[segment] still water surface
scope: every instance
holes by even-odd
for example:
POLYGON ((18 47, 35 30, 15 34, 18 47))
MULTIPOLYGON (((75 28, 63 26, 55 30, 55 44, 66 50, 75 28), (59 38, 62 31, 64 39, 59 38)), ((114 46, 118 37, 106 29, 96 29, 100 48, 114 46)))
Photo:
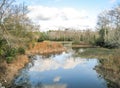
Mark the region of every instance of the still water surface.
POLYGON ((90 59, 86 58, 76 57, 73 55, 75 54, 74 50, 70 50, 69 52, 64 52, 60 54, 58 54, 47 56, 43 56, 37 55, 32 58, 34 58, 32 62, 28 64, 28 66, 22 70, 19 76, 15 79, 14 86, 22 88, 107 88, 106 82, 101 75, 96 72, 95 67, 95 66, 99 64, 99 62, 96 58, 90 59))

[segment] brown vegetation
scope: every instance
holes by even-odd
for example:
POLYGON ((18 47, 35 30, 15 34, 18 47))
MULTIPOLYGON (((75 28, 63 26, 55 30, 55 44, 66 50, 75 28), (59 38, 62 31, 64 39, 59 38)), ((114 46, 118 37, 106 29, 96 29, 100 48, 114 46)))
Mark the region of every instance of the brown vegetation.
POLYGON ((0 81, 1 81, 3 85, 8 85, 18 73, 18 71, 26 65, 29 61, 28 57, 25 55, 21 55, 16 57, 18 58, 16 59, 11 63, 9 63, 9 64, 4 61, 4 63, 1 63, 0 68, 1 72, 0 70, 1 73, 0 74, 0 81), (4 70, 3 68, 4 66, 4 70), (1 68, 2 68, 2 69, 1 70, 1 68))
POLYGON ((44 54, 55 53, 65 51, 65 49, 62 45, 62 44, 54 42, 45 41, 43 42, 37 43, 33 46, 34 45, 30 45, 30 49, 27 51, 25 52, 30 55, 39 54, 44 54))
MULTIPOLYGON (((100 64, 96 67, 96 71, 100 74, 107 80, 108 80, 108 86, 110 86, 110 88, 120 88, 120 56, 117 52, 117 54, 113 54, 109 59, 102 59, 100 60, 100 64)), ((120 52, 119 50, 118 52, 120 52)))

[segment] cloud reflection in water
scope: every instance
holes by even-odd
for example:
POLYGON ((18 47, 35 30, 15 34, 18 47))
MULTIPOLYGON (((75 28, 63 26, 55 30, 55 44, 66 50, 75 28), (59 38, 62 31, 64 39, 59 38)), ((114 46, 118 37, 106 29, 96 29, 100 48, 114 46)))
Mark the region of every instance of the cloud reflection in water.
POLYGON ((82 63, 86 61, 85 59, 81 59, 79 56, 79 58, 69 57, 71 55, 65 53, 61 54, 61 55, 49 58, 47 58, 43 59, 41 56, 37 56, 37 60, 35 60, 35 64, 31 69, 30 67, 30 71, 37 71, 42 72, 52 70, 56 70, 60 68, 65 69, 72 69, 76 67, 77 65, 82 63))

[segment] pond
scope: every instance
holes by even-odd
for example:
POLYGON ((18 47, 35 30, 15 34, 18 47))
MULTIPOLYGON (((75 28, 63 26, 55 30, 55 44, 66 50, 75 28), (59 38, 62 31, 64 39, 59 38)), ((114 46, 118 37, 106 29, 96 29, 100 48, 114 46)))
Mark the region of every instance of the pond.
MULTIPOLYGON (((32 61, 32 62, 28 64, 25 68, 21 70, 20 75, 14 80, 13 87, 11 88, 108 88, 107 86, 107 82, 103 77, 103 76, 98 73, 97 72, 95 69, 98 64, 99 64, 99 60, 96 58, 81 58, 80 56, 78 57, 74 55, 76 52, 76 51, 71 49, 72 50, 66 51, 68 52, 63 52, 59 54, 56 54, 44 56, 39 55, 33 56, 32 61)), ((81 48, 78 52, 83 52, 83 50, 81 48)))

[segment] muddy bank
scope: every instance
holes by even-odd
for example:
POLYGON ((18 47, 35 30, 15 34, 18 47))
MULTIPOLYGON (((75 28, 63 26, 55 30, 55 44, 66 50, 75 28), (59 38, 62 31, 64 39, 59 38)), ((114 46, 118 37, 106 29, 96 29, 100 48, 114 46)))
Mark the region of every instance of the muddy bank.
POLYGON ((29 63, 30 59, 29 61, 28 55, 29 56, 37 54, 43 54, 58 53, 66 50, 62 45, 62 44, 54 42, 50 42, 46 41, 45 42, 37 43, 33 46, 34 45, 30 46, 30 49, 28 50, 26 50, 26 54, 25 55, 21 55, 17 56, 17 60, 16 58, 12 63, 9 63, 9 64, 4 61, 2 61, 2 63, 0 65, 0 83, 3 83, 1 84, 8 87, 11 83, 14 78, 18 75, 19 71, 20 70, 25 67, 26 64, 29 63))
POLYGON ((14 60, 12 63, 10 63, 9 64, 4 61, 4 63, 1 63, 1 68, 3 68, 3 69, 1 69, 2 70, 0 75, 0 81, 1 81, 2 85, 7 86, 11 83, 12 80, 18 73, 21 68, 23 68, 29 61, 28 57, 26 55, 20 55, 20 56, 17 56, 17 59, 14 60), (4 70, 3 70, 4 69, 4 70))

